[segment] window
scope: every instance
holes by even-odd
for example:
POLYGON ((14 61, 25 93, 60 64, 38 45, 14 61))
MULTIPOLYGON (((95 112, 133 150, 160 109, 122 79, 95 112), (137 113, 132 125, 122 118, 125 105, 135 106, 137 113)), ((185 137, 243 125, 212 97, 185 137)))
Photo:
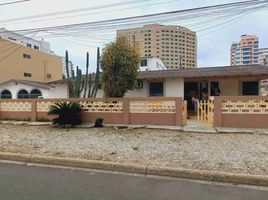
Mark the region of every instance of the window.
POLYGON ((31 49, 32 45, 28 43, 27 43, 27 47, 30 47, 31 49))
POLYGON ((23 56, 23 58, 30 59, 31 59, 31 55, 27 54, 24 53, 23 56))
POLYGON ((36 89, 35 89, 31 91, 30 94, 30 98, 35 99, 39 97, 40 96, 42 96, 42 94, 40 90, 36 89))
POLYGON ((30 73, 24 73, 24 77, 32 77, 32 74, 30 73))
POLYGON ((29 99, 29 94, 27 90, 23 89, 19 91, 17 95, 17 98, 20 99, 29 99))
POLYGON ((8 90, 3 90, 1 93, 1 99, 12 99, 12 95, 10 91, 8 90))
POLYGON ((149 86, 149 96, 163 96, 163 82, 152 82, 154 83, 150 83, 149 86))
POLYGON ((142 59, 140 62, 140 64, 142 67, 147 66, 147 59, 142 59))
POLYGON ((258 96, 259 94, 259 82, 257 81, 243 81, 242 84, 242 95, 254 95, 258 96))

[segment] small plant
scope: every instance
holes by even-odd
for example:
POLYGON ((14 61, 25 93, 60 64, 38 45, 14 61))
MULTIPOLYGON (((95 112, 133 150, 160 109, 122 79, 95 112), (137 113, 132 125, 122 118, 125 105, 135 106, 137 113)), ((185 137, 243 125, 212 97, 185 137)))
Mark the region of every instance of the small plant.
POLYGON ((42 118, 37 118, 37 120, 35 121, 40 122, 48 122, 52 121, 46 118, 40 117, 42 118))
POLYGON ((65 128, 66 125, 71 125, 71 127, 73 127, 82 123, 81 114, 82 109, 80 105, 80 104, 72 102, 58 102, 60 103, 56 103, 50 107, 48 114, 51 115, 56 115, 57 117, 52 120, 53 124, 56 124, 65 128))

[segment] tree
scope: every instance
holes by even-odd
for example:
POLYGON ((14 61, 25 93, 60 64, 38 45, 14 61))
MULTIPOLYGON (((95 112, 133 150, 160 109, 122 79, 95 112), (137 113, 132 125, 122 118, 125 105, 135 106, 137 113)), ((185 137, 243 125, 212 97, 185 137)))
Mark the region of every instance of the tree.
POLYGON ((101 62, 102 75, 101 80, 102 78, 102 87, 107 97, 123 97, 128 90, 133 90, 135 85, 139 66, 140 60, 140 55, 139 50, 136 45, 132 46, 125 37, 118 37, 115 42, 110 42, 112 43, 107 44, 103 51, 101 62))

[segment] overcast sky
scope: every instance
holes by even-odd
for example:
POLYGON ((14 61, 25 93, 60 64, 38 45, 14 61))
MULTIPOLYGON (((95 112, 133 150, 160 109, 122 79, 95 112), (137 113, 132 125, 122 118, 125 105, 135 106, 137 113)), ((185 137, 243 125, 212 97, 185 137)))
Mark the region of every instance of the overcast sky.
MULTIPOLYGON (((241 34, 253 34, 259 36, 260 43, 260 47, 268 47, 268 9, 267 9, 240 19, 241 20, 206 32, 197 32, 198 40, 198 67, 220 66, 229 65, 230 46, 233 41, 238 41, 241 34)), ((0 22, 0 27, 4 27, 11 30, 23 29, 75 23, 96 21, 117 18, 155 13, 178 10, 223 3, 235 2, 239 0, 162 0, 150 0, 143 2, 125 6, 106 9, 101 9, 78 13, 72 15, 88 14, 84 16, 79 16, 65 19, 56 20, 52 17, 48 20, 23 23, 22 22, 10 23, 6 23, 0 22), (148 4, 155 4, 152 7, 148 4)), ((111 0, 107 1, 93 0, 78 0, 74 1, 66 0, 32 0, 29 2, 0 7, 0 21, 29 16, 82 8, 89 8, 119 2, 130 1, 128 0, 111 0)), ((65 50, 69 50, 70 57, 74 64, 83 68, 85 64, 85 55, 87 51, 91 54, 91 66, 95 67, 96 45, 101 47, 115 37, 115 32, 111 31, 102 41, 86 41, 80 40, 77 42, 75 38, 45 38, 45 40, 51 43, 51 47, 54 52, 63 57, 65 50)), ((13 0, 0 0, 0 4, 11 1, 13 0)), ((175 24, 181 25, 179 21, 175 24)))

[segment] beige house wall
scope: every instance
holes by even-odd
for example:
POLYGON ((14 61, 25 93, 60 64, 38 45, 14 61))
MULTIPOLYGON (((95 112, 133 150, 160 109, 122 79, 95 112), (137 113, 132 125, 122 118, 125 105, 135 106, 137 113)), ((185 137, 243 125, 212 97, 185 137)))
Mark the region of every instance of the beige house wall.
POLYGON ((16 79, 32 81, 44 82, 48 82, 62 79, 62 61, 61 57, 44 53, 40 51, 8 41, 0 39, 0 47, 2 47, 0 53, 0 83, 12 79, 16 79), (24 53, 31 56, 30 59, 22 57, 24 53), (32 77, 25 77, 23 73, 30 73, 32 77))

